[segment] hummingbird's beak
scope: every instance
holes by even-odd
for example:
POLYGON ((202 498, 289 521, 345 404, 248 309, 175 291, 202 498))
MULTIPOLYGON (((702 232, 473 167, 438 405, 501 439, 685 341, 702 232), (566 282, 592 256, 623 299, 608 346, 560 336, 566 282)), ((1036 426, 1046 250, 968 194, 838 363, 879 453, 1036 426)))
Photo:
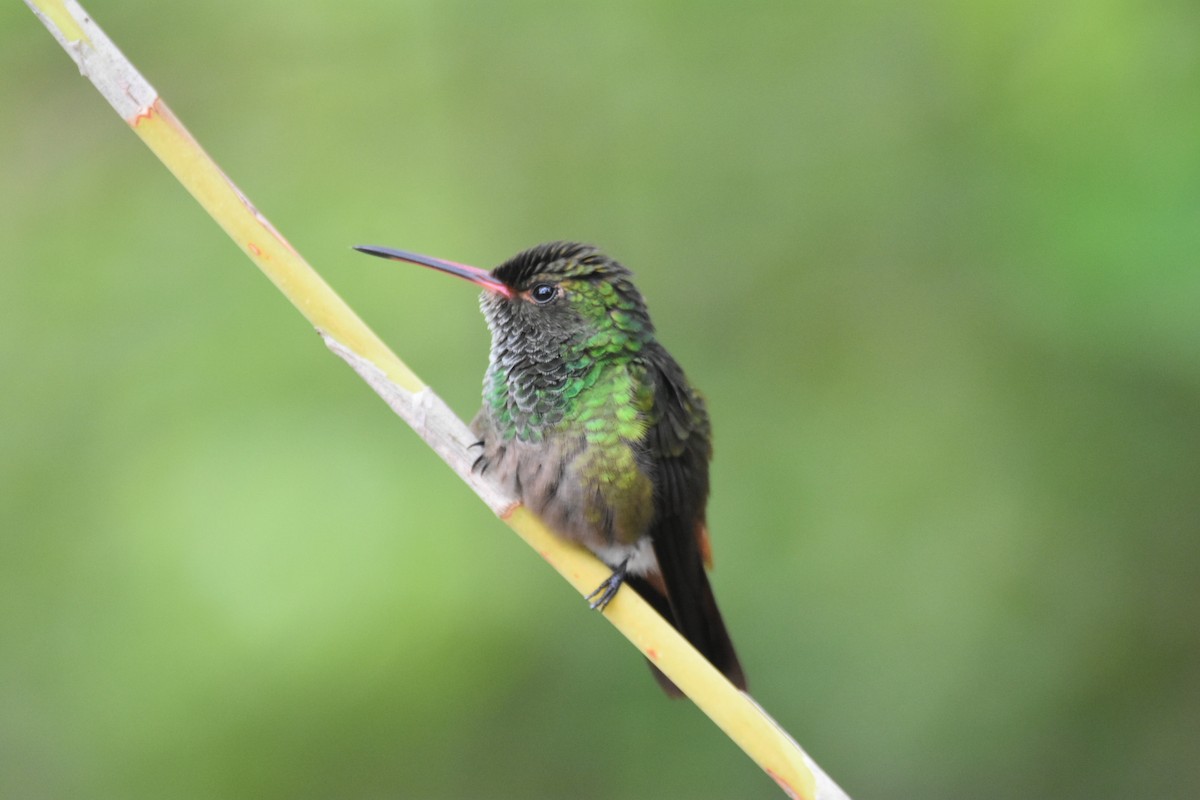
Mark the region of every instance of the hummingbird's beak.
POLYGON ((366 246, 356 245, 353 249, 374 256, 417 264, 458 276, 474 283, 487 290, 509 298, 513 296, 512 290, 485 270, 475 267, 406 251, 376 246, 366 246))

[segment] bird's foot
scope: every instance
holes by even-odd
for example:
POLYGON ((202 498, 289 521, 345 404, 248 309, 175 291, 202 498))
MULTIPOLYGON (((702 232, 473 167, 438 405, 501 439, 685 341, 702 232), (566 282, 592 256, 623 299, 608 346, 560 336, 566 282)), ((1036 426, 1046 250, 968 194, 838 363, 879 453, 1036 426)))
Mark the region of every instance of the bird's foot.
POLYGON ((490 466, 491 460, 487 454, 484 440, 480 439, 467 446, 468 451, 477 447, 480 449, 479 454, 473 462, 471 466, 471 471, 481 476, 485 474, 490 466))
POLYGON ((585 598, 589 603, 590 609, 603 611, 615 596, 625 580, 627 573, 628 558, 614 569, 613 573, 590 594, 585 598))

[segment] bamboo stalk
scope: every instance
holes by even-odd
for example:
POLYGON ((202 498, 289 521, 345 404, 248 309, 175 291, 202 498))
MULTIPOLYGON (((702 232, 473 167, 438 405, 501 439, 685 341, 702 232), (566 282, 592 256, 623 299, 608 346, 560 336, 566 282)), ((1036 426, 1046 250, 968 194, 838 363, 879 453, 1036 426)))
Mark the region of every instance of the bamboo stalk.
MULTIPOLYGON (((610 570, 585 550, 558 538, 512 497, 471 471, 473 437, 463 422, 365 324, 257 210, 202 149, 161 98, 75 0, 25 0, 28 5, 116 111, 238 245, 320 333, 328 347, 351 366, 457 473, 470 488, 500 517, 585 597, 608 576, 610 570)), ((794 799, 833 800, 847 796, 749 695, 737 690, 634 592, 619 592, 603 615, 649 658, 794 799)))

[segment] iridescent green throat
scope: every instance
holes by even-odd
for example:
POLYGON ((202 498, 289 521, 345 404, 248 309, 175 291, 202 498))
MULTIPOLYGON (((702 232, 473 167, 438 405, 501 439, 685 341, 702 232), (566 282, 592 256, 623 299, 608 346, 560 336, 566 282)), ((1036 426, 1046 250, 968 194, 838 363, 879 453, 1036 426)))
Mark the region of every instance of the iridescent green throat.
POLYGON ((522 317, 520 307, 507 300, 485 298, 484 309, 493 337, 490 363, 484 383, 484 405, 501 437, 539 443, 554 432, 580 432, 590 443, 609 444, 637 438, 645 428, 642 421, 652 401, 638 357, 655 338, 641 298, 628 280, 600 280, 576 278, 558 282, 566 308, 552 324, 522 317))

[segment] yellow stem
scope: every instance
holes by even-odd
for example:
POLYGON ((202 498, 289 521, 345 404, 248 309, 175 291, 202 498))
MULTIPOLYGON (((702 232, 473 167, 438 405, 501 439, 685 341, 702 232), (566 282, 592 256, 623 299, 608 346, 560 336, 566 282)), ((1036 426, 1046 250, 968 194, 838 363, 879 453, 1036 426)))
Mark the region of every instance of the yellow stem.
MULTIPOLYGON (((75 0, 25 0, 108 101, 193 196, 293 304, 320 331, 331 348, 350 363, 386 401, 412 425, 498 515, 584 596, 607 578, 610 570, 586 551, 554 536, 535 516, 471 473, 470 435, 463 424, 363 322, 257 210, 215 164, 156 93, 75 0)), ((844 794, 749 696, 737 690, 634 592, 619 592, 603 615, 651 660, 792 797, 797 798, 845 798, 844 794)))

